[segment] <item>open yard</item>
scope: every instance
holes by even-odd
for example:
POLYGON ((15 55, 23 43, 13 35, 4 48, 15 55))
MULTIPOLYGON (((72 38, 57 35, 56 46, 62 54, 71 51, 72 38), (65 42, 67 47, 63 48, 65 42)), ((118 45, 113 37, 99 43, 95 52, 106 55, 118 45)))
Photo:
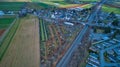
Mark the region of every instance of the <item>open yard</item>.
MULTIPOLYGON (((16 22, 20 23, 19 24, 18 28, 15 34, 14 33, 14 37, 12 38, 10 43, 9 44, 8 48, 7 48, 5 53, 0 62, 0 67, 39 67, 40 63, 39 65, 40 61, 39 42, 39 26, 38 22, 39 23, 37 18, 34 16, 28 15, 30 16, 24 17, 26 18, 22 18, 16 22)), ((7 40, 5 40, 4 44, 3 44, 1 45, 5 45, 6 41, 7 43, 7 40)), ((0 52, 2 48, 0 46, 0 52)))

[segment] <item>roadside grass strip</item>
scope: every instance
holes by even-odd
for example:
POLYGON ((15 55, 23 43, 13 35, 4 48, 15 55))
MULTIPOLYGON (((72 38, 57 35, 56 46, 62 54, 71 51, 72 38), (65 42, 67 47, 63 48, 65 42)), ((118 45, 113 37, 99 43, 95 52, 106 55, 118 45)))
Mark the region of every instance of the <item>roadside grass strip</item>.
POLYGON ((17 18, 15 22, 8 32, 0 45, 0 60, 1 62, 2 58, 4 55, 12 40, 14 36, 19 25, 19 20, 17 18))

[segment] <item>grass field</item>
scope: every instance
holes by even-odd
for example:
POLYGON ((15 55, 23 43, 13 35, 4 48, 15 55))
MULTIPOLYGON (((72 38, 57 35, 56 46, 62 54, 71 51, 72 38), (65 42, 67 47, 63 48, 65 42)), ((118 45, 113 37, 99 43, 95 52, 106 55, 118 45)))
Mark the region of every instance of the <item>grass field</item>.
POLYGON ((120 14, 120 9, 118 8, 112 7, 105 5, 103 5, 102 10, 106 12, 113 12, 117 14, 120 14))
MULTIPOLYGON (((39 66, 40 62, 40 58, 39 45, 39 28, 38 19, 35 17, 30 15, 26 17, 19 20, 19 24, 20 23, 18 28, 13 38, 9 44, 9 46, 1 61, 0 62, 0 67, 39 67, 40 65, 39 66)), ((10 40, 5 40, 5 42, 9 41, 10 40)), ((5 45, 5 44, 6 43, 2 44, 5 45)), ((1 52, 1 48, 0 50, 1 52)))
POLYGON ((15 18, 0 18, 0 29, 4 29, 8 28, 11 23, 12 23, 15 18))
POLYGON ((40 2, 39 1, 38 6, 41 6, 41 8, 46 8, 55 7, 53 5, 47 4, 40 2))
POLYGON ((13 37, 15 33, 19 23, 18 24, 18 20, 12 27, 6 35, 4 39, 0 44, 0 60, 1 62, 2 58, 4 55, 13 37))
POLYGON ((79 0, 83 2, 89 2, 87 3, 92 2, 96 2, 101 0, 79 0))
POLYGON ((0 2, 31 2, 31 0, 0 0, 0 2))
POLYGON ((40 37, 41 41, 46 41, 48 38, 47 33, 46 29, 47 31, 45 24, 45 23, 41 18, 40 21, 40 35, 41 39, 40 37))
POLYGON ((4 17, 2 18, 0 18, 0 39, 1 37, 9 26, 10 26, 13 21, 14 21, 15 17, 11 17, 7 18, 6 16, 6 18, 4 17))
POLYGON ((89 8, 93 6, 92 4, 87 4, 80 7, 84 8, 89 8))
POLYGON ((0 10, 13 10, 14 11, 19 10, 23 7, 25 3, 23 2, 0 2, 0 10))

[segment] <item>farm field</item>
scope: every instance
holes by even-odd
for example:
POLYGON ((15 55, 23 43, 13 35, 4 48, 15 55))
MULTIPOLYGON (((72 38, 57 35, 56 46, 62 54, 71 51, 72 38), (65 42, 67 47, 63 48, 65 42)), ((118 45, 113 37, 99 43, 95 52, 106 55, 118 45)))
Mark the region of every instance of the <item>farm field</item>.
MULTIPOLYGON (((1 36, 0 43, 0 61, 1 61, 10 43, 15 33, 18 26, 18 21, 15 22, 17 23, 13 22, 11 26, 10 24, 10 26, 6 31, 4 34, 4 35, 3 39, 1 36), (7 33, 6 34, 6 32, 7 32, 7 33)), ((2 36, 3 36, 3 35, 2 34, 2 36)))
POLYGON ((0 0, 2 2, 31 2, 31 0, 0 0))
POLYGON ((100 1, 98 0, 79 0, 82 1, 100 1))
POLYGON ((12 17, 7 18, 3 17, 4 18, 0 18, 0 38, 5 31, 10 25, 14 20, 16 18, 12 17))
POLYGON ((0 2, 0 10, 6 10, 7 11, 8 10, 17 11, 21 9, 24 5, 26 3, 22 2, 0 2))
POLYGON ((80 5, 78 4, 70 4, 63 1, 58 2, 60 1, 40 1, 43 3, 55 6, 56 7, 63 8, 73 6, 80 5))
POLYGON ((88 3, 92 2, 96 2, 101 0, 78 0, 80 1, 88 3))
POLYGON ((8 28, 8 26, 12 23, 15 18, 0 18, 0 29, 4 29, 8 28))
POLYGON ((106 5, 105 4, 102 8, 103 11, 108 12, 113 12, 117 14, 120 14, 120 9, 119 8, 111 7, 106 5))
MULTIPOLYGON (((9 45, 9 46, 6 51, 0 62, 0 67, 39 67, 40 60, 39 57, 40 59, 39 44, 39 28, 38 19, 34 16, 28 15, 30 16, 28 16, 24 18, 22 18, 19 20, 17 21, 20 23, 18 28, 16 32, 9 45)), ((6 44, 1 44, 4 45, 6 44)), ((7 41, 6 39, 5 41, 7 41)))
POLYGON ((84 8, 89 8, 93 6, 92 4, 87 4, 80 7, 84 8))

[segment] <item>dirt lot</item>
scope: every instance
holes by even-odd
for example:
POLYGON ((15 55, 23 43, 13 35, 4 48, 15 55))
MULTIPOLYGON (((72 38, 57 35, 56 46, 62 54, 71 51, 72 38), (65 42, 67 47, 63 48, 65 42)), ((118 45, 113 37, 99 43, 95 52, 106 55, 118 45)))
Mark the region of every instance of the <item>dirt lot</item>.
POLYGON ((5 54, 3 57, 3 58, 0 62, 0 67, 39 67, 40 65, 40 54, 39 50, 40 52, 39 45, 39 28, 38 19, 36 17, 28 15, 30 16, 23 18, 20 20, 20 24, 18 29, 12 41, 5 54))

